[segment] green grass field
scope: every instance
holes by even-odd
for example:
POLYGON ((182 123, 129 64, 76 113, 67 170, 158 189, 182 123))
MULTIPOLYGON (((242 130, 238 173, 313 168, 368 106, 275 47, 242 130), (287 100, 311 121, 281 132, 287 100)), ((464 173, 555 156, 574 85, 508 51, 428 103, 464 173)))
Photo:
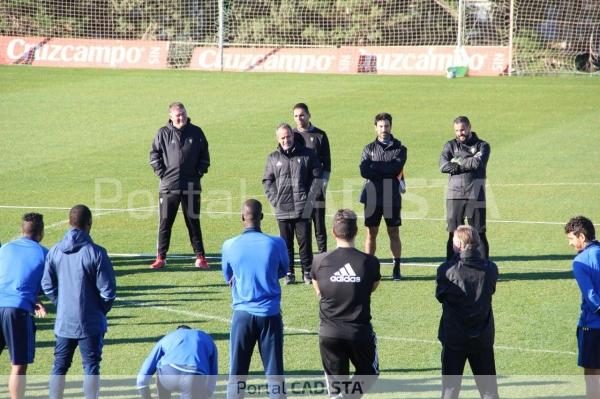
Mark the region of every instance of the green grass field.
MULTIPOLYGON (((148 270, 149 259, 121 255, 155 252, 157 181, 147 161, 153 134, 168 119, 166 107, 173 100, 183 101, 193 122, 201 126, 209 139, 212 165, 203 181, 202 224, 207 253, 218 259, 222 242, 240 232, 239 209, 243 200, 252 196, 264 201, 261 181, 266 155, 275 148, 274 127, 281 121, 293 122, 290 107, 300 100, 310 105, 313 123, 328 132, 332 149, 333 169, 328 195, 328 214, 343 206, 362 212, 358 199, 362 182, 357 167, 363 146, 374 138, 372 117, 385 110, 394 116, 393 132, 408 148, 407 176, 408 192, 404 200, 402 236, 405 279, 399 283, 390 281, 391 267, 383 264, 384 281, 373 297, 373 324, 378 335, 382 379, 405 378, 402 392, 391 384, 375 397, 438 397, 440 345, 436 342, 440 308, 434 297, 435 269, 445 254, 444 192, 446 179, 438 171, 438 157, 444 143, 453 136, 451 119, 460 114, 469 115, 475 131, 492 145, 488 171, 488 232, 492 258, 498 263, 501 275, 494 301, 496 324, 496 365, 501 378, 501 396, 518 398, 573 397, 583 394, 583 381, 576 363, 575 328, 579 310, 579 292, 570 272, 572 254, 561 227, 568 218, 580 213, 600 222, 600 111, 600 80, 586 77, 494 78, 457 79, 410 77, 203 73, 187 71, 128 71, 1 67, 0 72, 0 119, 2 141, 0 219, 0 242, 18 237, 20 215, 31 210, 44 213, 46 224, 45 246, 53 246, 65 232, 68 209, 78 202, 94 209, 93 239, 113 254, 120 297, 110 315, 102 366, 104 375, 132 377, 157 339, 184 322, 213 334, 220 352, 219 372, 227 374, 230 294, 222 279, 218 260, 213 259, 211 271, 194 271, 186 228, 180 215, 175 224, 170 253, 191 257, 172 259, 165 271, 148 270), (556 383, 558 393, 550 394, 547 387, 562 375, 576 384, 556 383), (526 376, 540 376, 548 382, 528 383, 526 376)), ((311 288, 297 284, 283 288, 283 314, 285 326, 285 369, 295 375, 322 373, 318 345, 318 302, 311 288)), ((38 375, 41 382, 29 386, 41 392, 53 359, 53 314, 38 322, 36 362, 28 368, 33 382, 38 375)), ((385 264, 390 258, 386 235, 380 237, 377 253, 385 264)), ((135 397, 133 387, 123 381, 116 397, 135 397)), ((278 234, 273 217, 268 214, 262 230, 278 234)), ((0 375, 9 373, 7 354, 1 355, 0 375)), ((80 359, 76 356, 71 374, 81 374, 80 359)), ((251 368, 258 373, 262 367, 256 353, 251 368)), ((360 231, 357 243, 361 249, 365 234, 360 231)), ((465 397, 477 397, 471 388, 465 397)))

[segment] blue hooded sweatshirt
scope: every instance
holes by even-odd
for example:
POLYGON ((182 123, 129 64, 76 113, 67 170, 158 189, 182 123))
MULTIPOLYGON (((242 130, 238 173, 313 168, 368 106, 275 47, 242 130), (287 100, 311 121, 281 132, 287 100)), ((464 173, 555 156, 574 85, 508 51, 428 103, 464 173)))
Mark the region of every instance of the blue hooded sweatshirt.
POLYGON ((106 315, 110 310, 116 296, 116 283, 113 267, 105 249, 93 243, 92 239, 85 231, 77 229, 68 230, 63 239, 50 249, 46 259, 44 273, 42 280, 42 288, 45 294, 57 307, 57 312, 54 331, 57 336, 77 339, 100 335, 105 333, 107 329, 106 315))

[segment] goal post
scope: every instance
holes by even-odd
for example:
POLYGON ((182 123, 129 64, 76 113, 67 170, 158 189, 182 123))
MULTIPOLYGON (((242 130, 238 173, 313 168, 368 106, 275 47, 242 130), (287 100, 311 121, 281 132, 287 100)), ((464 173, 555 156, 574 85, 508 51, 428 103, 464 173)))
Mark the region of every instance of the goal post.
POLYGON ((600 1, 578 0, 350 0, 46 0, 2 0, 0 4, 0 36, 24 36, 54 38, 157 41, 169 43, 169 65, 176 68, 189 66, 192 50, 198 46, 213 46, 219 49, 221 61, 226 47, 246 47, 303 48, 358 46, 398 47, 403 46, 456 46, 459 57, 462 49, 472 46, 503 46, 510 49, 510 67, 504 72, 517 75, 569 73, 597 73, 600 69, 600 1))

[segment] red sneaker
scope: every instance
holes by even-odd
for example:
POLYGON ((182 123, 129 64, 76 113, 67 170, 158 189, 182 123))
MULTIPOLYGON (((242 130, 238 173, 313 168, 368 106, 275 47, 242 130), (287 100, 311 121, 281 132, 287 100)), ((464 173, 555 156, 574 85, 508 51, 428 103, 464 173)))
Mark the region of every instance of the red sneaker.
POLYGON ((201 269, 209 269, 209 265, 204 255, 198 255, 195 262, 195 267, 201 269))
POLYGON ((151 269, 161 269, 165 267, 166 266, 166 262, 165 258, 157 257, 156 259, 150 266, 151 269))

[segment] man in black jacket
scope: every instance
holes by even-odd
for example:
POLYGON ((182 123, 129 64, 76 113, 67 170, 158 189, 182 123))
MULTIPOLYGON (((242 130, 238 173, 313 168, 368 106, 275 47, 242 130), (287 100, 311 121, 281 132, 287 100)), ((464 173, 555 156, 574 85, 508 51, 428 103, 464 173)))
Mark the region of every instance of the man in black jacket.
POLYGON ((315 189, 320 183, 316 180, 321 178, 321 170, 319 161, 313 151, 295 143, 294 136, 292 129, 287 123, 281 123, 276 130, 278 145, 277 149, 268 156, 262 182, 264 187, 265 193, 270 203, 275 209, 280 235, 286 243, 289 260, 289 271, 285 280, 286 284, 295 283, 294 262, 294 233, 298 241, 299 251, 304 283, 311 284, 310 269, 313 260, 312 249, 310 220, 315 194, 315 189))
POLYGON ((467 116, 459 116, 454 121, 455 139, 448 141, 445 145, 441 154, 439 164, 441 172, 449 174, 448 187, 446 201, 448 239, 447 244, 447 260, 451 259, 454 253, 452 244, 454 231, 467 220, 468 225, 473 226, 479 234, 481 244, 480 250, 485 258, 489 258, 489 247, 486 235, 486 200, 485 191, 487 163, 490 155, 490 147, 488 143, 480 139, 475 132, 471 132, 471 124, 467 116))
POLYGON ((333 221, 333 233, 337 246, 336 250, 315 256, 311 269, 313 286, 319 298, 320 312, 319 345, 323 367, 326 375, 329 396, 337 398, 360 398, 375 382, 379 373, 379 365, 375 333, 371 324, 371 295, 377 288, 381 278, 379 260, 374 256, 361 252, 355 248, 354 241, 358 230, 356 214, 349 209, 340 209, 335 215, 333 221), (350 361, 355 366, 355 375, 348 379, 350 361))
POLYGON ((495 330, 492 306, 492 296, 495 291, 498 274, 497 266, 491 261, 483 259, 478 249, 480 243, 477 231, 472 226, 462 225, 457 227, 453 237, 453 247, 456 253, 454 257, 440 266, 437 271, 436 297, 442 305, 442 314, 439 327, 438 337, 442 345, 442 363, 443 399, 458 399, 465 364, 468 360, 481 396, 486 399, 498 399, 498 393, 493 346, 494 342, 495 330))
POLYGON ((152 269, 160 269, 166 265, 166 255, 169 248, 172 226, 176 216, 180 202, 192 246, 196 256, 195 267, 203 269, 209 268, 205 255, 200 225, 200 194, 201 190, 200 179, 208 170, 210 163, 208 143, 202 129, 192 124, 182 103, 174 102, 169 107, 169 121, 166 126, 160 128, 153 141, 150 153, 150 163, 156 175, 160 178, 159 195, 159 225, 157 251, 157 258, 151 266, 152 269))
POLYGON ((293 130, 296 143, 303 145, 308 148, 314 150, 322 169, 322 185, 319 187, 311 217, 314 225, 315 235, 319 253, 327 252, 327 234, 325 220, 326 211, 325 196, 326 185, 328 183, 331 171, 331 159, 329 141, 326 132, 313 125, 310 121, 311 117, 308 107, 305 103, 299 103, 293 106, 293 116, 297 127, 293 130))
POLYGON ((377 138, 363 149, 360 165, 361 176, 366 179, 359 201, 364 204, 364 215, 367 232, 365 246, 365 252, 371 255, 375 255, 376 247, 376 240, 382 216, 385 221, 390 242, 390 248, 395 261, 392 276, 393 280, 397 281, 401 279, 400 265, 401 245, 399 230, 401 223, 401 200, 400 183, 401 173, 407 159, 407 148, 391 135, 392 117, 389 113, 380 113, 374 117, 375 130, 377 138))

